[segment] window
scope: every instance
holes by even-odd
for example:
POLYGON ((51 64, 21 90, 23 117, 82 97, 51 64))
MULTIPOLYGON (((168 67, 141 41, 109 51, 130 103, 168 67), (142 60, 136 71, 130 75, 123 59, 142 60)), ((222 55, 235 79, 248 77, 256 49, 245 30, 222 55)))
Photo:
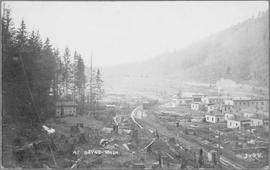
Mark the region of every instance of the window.
POLYGON ((212 116, 212 121, 214 121, 214 118, 212 116))
POLYGON ((232 122, 230 122, 230 126, 232 126, 232 122))
POLYGON ((262 105, 264 105, 264 102, 261 102, 262 105))

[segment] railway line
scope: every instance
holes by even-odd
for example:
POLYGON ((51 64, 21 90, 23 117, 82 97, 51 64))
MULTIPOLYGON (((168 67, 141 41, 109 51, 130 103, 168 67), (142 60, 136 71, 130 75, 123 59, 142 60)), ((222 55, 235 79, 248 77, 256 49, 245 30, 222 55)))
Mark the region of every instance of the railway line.
MULTIPOLYGON (((208 152, 212 150, 216 150, 216 148, 212 146, 207 145, 193 138, 192 138, 180 133, 177 133, 177 135, 171 131, 172 132, 167 132, 163 129, 159 129, 160 126, 155 126, 155 121, 152 121, 147 123, 147 120, 142 120, 136 121, 136 113, 139 109, 143 109, 141 107, 137 107, 132 111, 131 116, 131 117, 134 123, 138 125, 141 129, 146 128, 149 130, 153 129, 157 129, 159 131, 160 137, 161 138, 166 139, 166 140, 173 137, 177 140, 177 143, 180 143, 181 147, 186 149, 189 150, 193 147, 197 148, 201 148, 205 151, 208 152), (144 124, 145 126, 144 128, 143 126, 144 124), (143 125, 142 124, 141 122, 143 122, 143 125)), ((233 162, 224 156, 222 154, 220 157, 220 161, 221 165, 223 168, 232 169, 245 169, 245 167, 235 162, 233 162)), ((152 140, 146 147, 150 145, 156 140, 152 140)), ((192 157, 192 154, 190 154, 190 157, 192 157)), ((224 154, 227 155, 228 157, 228 154, 224 154)))

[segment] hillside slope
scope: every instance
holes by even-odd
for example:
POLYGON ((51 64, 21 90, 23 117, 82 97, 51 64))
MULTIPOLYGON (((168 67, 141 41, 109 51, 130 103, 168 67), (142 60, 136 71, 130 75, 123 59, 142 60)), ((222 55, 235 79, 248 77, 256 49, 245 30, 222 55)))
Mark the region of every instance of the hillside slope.
POLYGON ((186 75, 190 75, 192 78, 197 79, 210 81, 219 79, 220 77, 224 77, 232 79, 236 81, 257 83, 257 85, 268 86, 268 68, 269 42, 268 19, 268 14, 265 13, 257 18, 253 18, 232 27, 226 30, 208 38, 196 48, 192 51, 190 48, 191 53, 189 59, 185 60, 188 62, 190 61, 194 63, 187 66, 185 70, 186 75), (197 59, 193 60, 192 59, 197 57, 197 59))
POLYGON ((268 64, 269 44, 268 11, 259 14, 256 18, 251 18, 227 29, 212 35, 201 40, 196 43, 192 44, 185 48, 169 53, 165 53, 152 59, 140 62, 127 64, 105 69, 104 70, 106 77, 115 77, 120 79, 122 77, 146 77, 150 78, 155 77, 163 77, 167 79, 176 79, 190 81, 205 82, 216 81, 222 77, 234 80, 241 83, 246 83, 264 87, 268 86, 268 64))

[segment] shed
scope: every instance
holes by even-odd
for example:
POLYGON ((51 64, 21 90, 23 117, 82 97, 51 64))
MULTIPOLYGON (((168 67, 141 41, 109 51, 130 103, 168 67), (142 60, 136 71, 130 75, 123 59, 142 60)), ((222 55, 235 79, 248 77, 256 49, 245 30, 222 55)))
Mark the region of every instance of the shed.
POLYGON ((56 104, 56 116, 59 117, 71 115, 73 115, 73 116, 77 114, 77 103, 74 101, 57 101, 56 104))

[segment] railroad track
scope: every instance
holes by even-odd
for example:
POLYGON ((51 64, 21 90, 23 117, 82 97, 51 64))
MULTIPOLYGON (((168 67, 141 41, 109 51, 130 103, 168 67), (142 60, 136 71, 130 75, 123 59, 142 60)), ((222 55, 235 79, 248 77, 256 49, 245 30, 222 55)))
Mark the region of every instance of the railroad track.
MULTIPOLYGON (((182 142, 180 142, 184 149, 185 148, 190 148, 190 144, 192 143, 205 150, 206 151, 215 150, 216 148, 206 145, 195 139, 187 136, 183 134, 179 134, 180 136, 175 138, 179 141, 181 138, 185 140, 182 142)), ((229 160, 225 157, 224 156, 220 156, 220 162, 223 166, 227 167, 231 167, 235 169, 245 169, 245 167, 237 163, 233 162, 229 160)), ((138 110, 142 108, 141 107, 140 105, 133 110, 131 114, 131 118, 135 124, 139 126, 142 130, 143 128, 143 126, 135 120, 135 115, 138 110)), ((161 133, 160 132, 160 137, 164 137, 168 139, 172 137, 171 136, 161 133)), ((154 139, 144 148, 146 148, 152 144, 155 140, 154 139)))
POLYGON ((137 125, 142 129, 143 129, 142 125, 141 125, 136 121, 134 117, 136 113, 139 109, 141 109, 142 106, 139 106, 135 108, 132 112, 130 116, 133 122, 137 125))

